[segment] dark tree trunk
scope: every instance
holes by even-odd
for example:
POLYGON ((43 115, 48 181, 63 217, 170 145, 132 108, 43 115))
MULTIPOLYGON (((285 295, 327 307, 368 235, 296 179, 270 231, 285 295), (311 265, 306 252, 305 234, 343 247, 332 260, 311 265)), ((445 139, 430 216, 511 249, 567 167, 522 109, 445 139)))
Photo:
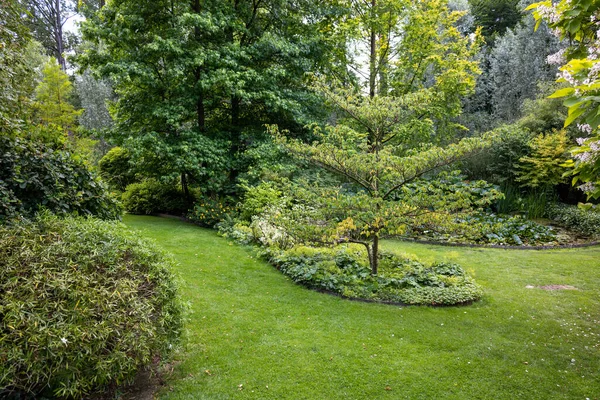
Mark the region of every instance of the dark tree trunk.
POLYGON ((54 4, 56 13, 55 18, 56 18, 55 23, 55 37, 57 48, 57 52, 56 56, 60 66, 63 71, 66 71, 66 62, 63 54, 64 52, 64 46, 62 24, 62 20, 60 4, 60 0, 55 0, 54 4))
POLYGON ((378 257, 379 248, 378 250, 379 244, 379 237, 375 236, 373 240, 372 246, 370 257, 371 275, 375 276, 378 272, 379 256, 378 257))
MULTIPOLYGON (((370 48, 369 71, 369 97, 372 98, 375 96, 376 86, 377 64, 376 66, 376 34, 375 27, 371 27, 370 38, 370 48)), ((370 10, 375 14, 376 0, 372 0, 371 5, 372 9, 370 10)))
POLYGON ((187 174, 184 172, 182 172, 181 175, 181 187, 183 192, 186 199, 187 200, 191 199, 190 198, 189 188, 188 183, 187 174))

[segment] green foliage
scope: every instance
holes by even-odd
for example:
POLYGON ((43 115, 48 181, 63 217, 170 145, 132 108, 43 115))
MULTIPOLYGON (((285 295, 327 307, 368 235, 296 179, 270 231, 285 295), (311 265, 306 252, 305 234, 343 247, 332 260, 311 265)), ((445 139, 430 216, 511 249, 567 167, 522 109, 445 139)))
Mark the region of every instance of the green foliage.
POLYGON ((188 212, 187 217, 189 220, 202 226, 213 228, 218 224, 222 222, 227 222, 236 211, 232 205, 230 199, 217 197, 204 196, 200 196, 196 201, 193 208, 188 212))
MULTIPOLYGON (((541 134, 558 130, 563 129, 564 121, 567 117, 567 110, 563 105, 561 100, 557 99, 548 98, 549 95, 557 89, 561 85, 547 82, 540 84, 538 96, 534 99, 526 99, 522 104, 523 115, 518 121, 519 125, 533 134, 541 134)), ((573 127, 567 128, 570 136, 575 134, 573 127)))
POLYGON ((469 0, 471 7, 471 12, 474 18, 474 22, 475 26, 481 26, 483 34, 487 40, 493 41, 496 36, 501 35, 508 29, 514 27, 520 21, 522 16, 519 4, 519 0, 469 0))
POLYGON ((456 243, 477 244, 512 245, 519 246, 523 245, 532 246, 556 243, 558 239, 552 228, 545 226, 519 216, 498 216, 494 214, 487 214, 482 213, 478 214, 455 217, 451 222, 444 221, 441 224, 438 220, 432 219, 421 224, 414 224, 403 237, 422 240, 427 240, 456 243))
POLYGON ((517 172, 514 166, 524 156, 529 155, 530 149, 530 142, 533 136, 530 132, 516 125, 512 125, 504 125, 496 129, 497 140, 494 144, 468 160, 464 163, 463 168, 469 176, 474 177, 492 182, 496 184, 509 183, 515 183, 517 176, 517 172))
POLYGON ((220 0, 177 2, 162 0, 146 3, 128 0, 108 3, 96 13, 91 13, 82 25, 82 32, 88 46, 78 60, 83 68, 89 67, 95 76, 110 79, 118 96, 110 110, 115 122, 115 143, 121 145, 125 140, 140 171, 162 180, 182 175, 205 190, 223 192, 237 184, 236 178, 247 166, 239 163, 239 156, 254 139, 255 131, 264 131, 263 124, 277 122, 286 127, 299 128, 324 111, 317 97, 307 84, 307 72, 323 71, 331 66, 327 50, 335 46, 322 30, 331 25, 336 12, 330 4, 309 0, 291 8, 288 1, 278 0, 234 3, 220 0))
POLYGON ((579 207, 570 205, 555 203, 557 204, 552 204, 547 207, 547 216, 561 225, 566 227, 586 236, 600 236, 600 213, 593 210, 589 210, 579 207))
POLYGON ((43 78, 36 90, 36 100, 34 104, 35 114, 36 119, 41 123, 45 125, 53 125, 64 132, 72 132, 75 127, 77 117, 81 114, 82 110, 76 111, 73 105, 69 102, 73 88, 68 76, 57 63, 55 59, 51 59, 43 66, 43 78))
POLYGON ((555 200, 555 195, 550 188, 545 188, 541 190, 528 190, 509 184, 503 184, 500 189, 504 195, 504 199, 498 199, 494 205, 494 209, 500 214, 521 214, 530 219, 542 218, 546 217, 546 206, 551 202, 555 200))
POLYGON ((46 214, 34 219, 0 227, 0 308, 2 315, 0 322, 0 396, 39 395, 66 398, 82 398, 91 392, 130 380, 140 368, 151 365, 157 357, 165 357, 177 342, 182 329, 182 307, 172 275, 173 262, 155 249, 155 245, 141 239, 119 223, 71 217, 63 219, 46 214))
POLYGON ((296 247, 286 251, 275 253, 269 260, 294 281, 309 287, 339 294, 345 297, 423 305, 455 305, 475 301, 481 297, 482 291, 459 265, 448 263, 437 263, 427 266, 418 261, 389 254, 381 254, 380 270, 377 276, 372 276, 366 254, 348 248, 330 249, 303 247, 296 247))
POLYGON ((101 158, 98 163, 98 170, 103 179, 110 185, 118 190, 124 190, 130 184, 134 182, 135 176, 131 169, 131 159, 130 152, 126 149, 119 147, 114 147, 101 158))
MULTIPOLYGON (((41 143, 35 143, 22 138, 6 136, 0 136, 0 176, 2 176, 2 199, 9 202, 2 205, 0 212, 16 209, 19 214, 32 215, 42 207, 58 214, 76 213, 83 215, 93 215, 103 219, 115 219, 121 216, 121 206, 107 192, 103 183, 89 171, 83 163, 75 159, 66 151, 55 150, 41 143)), ((8 215, 0 213, 0 220, 6 219, 8 215)))
POLYGON ((122 202, 126 211, 133 214, 144 214, 167 213, 177 215, 183 215, 190 207, 193 201, 193 198, 186 198, 185 194, 176 185, 163 183, 153 179, 148 179, 141 182, 129 184, 125 189, 122 195, 122 202))
POLYGON ((27 59, 23 56, 25 51, 31 44, 31 37, 22 17, 24 12, 19 0, 0 0, 0 7, 0 44, 0 88, 0 135, 19 129, 23 122, 23 112, 29 102, 31 83, 34 72, 33 66, 27 63, 27 59))
POLYGON ((569 145, 569 141, 565 130, 550 132, 534 137, 529 144, 531 149, 530 155, 520 158, 516 165, 517 173, 516 181, 521 183, 521 186, 532 188, 546 188, 554 186, 565 181, 564 177, 568 170, 564 165, 567 160, 567 153, 569 145))
POLYGON ((250 221, 253 216, 256 216, 261 214, 267 210, 267 208, 279 202, 283 194, 274 182, 263 182, 253 187, 245 187, 245 193, 240 206, 240 218, 243 220, 250 221))
POLYGON ((564 123, 565 127, 578 120, 578 128, 589 138, 579 138, 578 147, 573 150, 574 159, 567 164, 573 168, 573 185, 584 182, 579 188, 587 194, 589 198, 600 198, 600 158, 597 153, 600 148, 597 144, 599 140, 598 131, 600 124, 600 81, 598 75, 600 64, 598 57, 600 38, 597 34, 597 18, 600 5, 597 1, 583 0, 562 0, 556 3, 545 1, 533 4, 526 9, 532 10, 538 24, 544 21, 564 39, 568 39, 570 46, 560 57, 565 64, 561 67, 558 82, 564 82, 567 86, 556 91, 551 97, 564 99, 564 105, 568 107, 568 115, 564 123))

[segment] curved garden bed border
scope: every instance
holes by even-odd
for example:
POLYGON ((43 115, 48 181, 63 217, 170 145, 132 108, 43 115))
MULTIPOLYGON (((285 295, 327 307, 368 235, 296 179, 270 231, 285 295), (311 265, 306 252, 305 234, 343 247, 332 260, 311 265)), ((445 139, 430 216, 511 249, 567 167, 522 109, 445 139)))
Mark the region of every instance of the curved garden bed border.
POLYGON ((397 237, 389 237, 389 239, 393 239, 408 242, 423 244, 444 246, 451 247, 485 248, 515 250, 539 250, 568 249, 592 247, 600 245, 600 241, 595 241, 587 243, 560 245, 525 246, 504 245, 486 244, 462 243, 445 242, 425 240, 412 239, 397 237))

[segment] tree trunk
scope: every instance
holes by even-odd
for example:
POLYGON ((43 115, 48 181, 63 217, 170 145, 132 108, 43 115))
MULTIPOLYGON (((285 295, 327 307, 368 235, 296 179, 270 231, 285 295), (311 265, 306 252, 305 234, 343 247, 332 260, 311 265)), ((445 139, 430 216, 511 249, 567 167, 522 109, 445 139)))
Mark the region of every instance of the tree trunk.
POLYGON ((55 25, 56 23, 55 30, 55 38, 57 46, 57 60, 62 70, 66 72, 66 63, 65 59, 63 55, 64 49, 62 22, 61 12, 60 5, 60 0, 55 0, 56 18, 55 25))
POLYGON ((189 200, 190 196, 188 184, 187 176, 185 172, 182 172, 181 175, 181 184, 182 190, 184 194, 186 200, 189 200))
POLYGON ((378 272, 379 257, 378 254, 379 241, 379 237, 380 236, 376 235, 373 240, 372 246, 370 257, 371 275, 375 276, 378 272))
MULTIPOLYGON (((370 38, 370 46, 369 69, 369 97, 374 98, 376 90, 376 77, 377 73, 376 56, 376 36, 377 38, 375 27, 371 25, 370 38)), ((371 0, 371 12, 375 14, 376 0, 371 0)))

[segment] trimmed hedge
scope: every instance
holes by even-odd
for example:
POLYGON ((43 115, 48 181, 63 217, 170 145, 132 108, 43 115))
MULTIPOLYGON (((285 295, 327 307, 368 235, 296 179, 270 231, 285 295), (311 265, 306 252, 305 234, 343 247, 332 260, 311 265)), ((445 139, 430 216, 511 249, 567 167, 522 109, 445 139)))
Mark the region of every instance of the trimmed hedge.
POLYGON ((177 342, 182 330, 182 304, 179 299, 171 270, 172 261, 156 250, 154 245, 142 240, 120 223, 72 217, 61 219, 49 213, 31 220, 0 227, 0 398, 34 396, 79 398, 112 384, 121 384, 132 378, 138 370, 167 355, 177 342))

